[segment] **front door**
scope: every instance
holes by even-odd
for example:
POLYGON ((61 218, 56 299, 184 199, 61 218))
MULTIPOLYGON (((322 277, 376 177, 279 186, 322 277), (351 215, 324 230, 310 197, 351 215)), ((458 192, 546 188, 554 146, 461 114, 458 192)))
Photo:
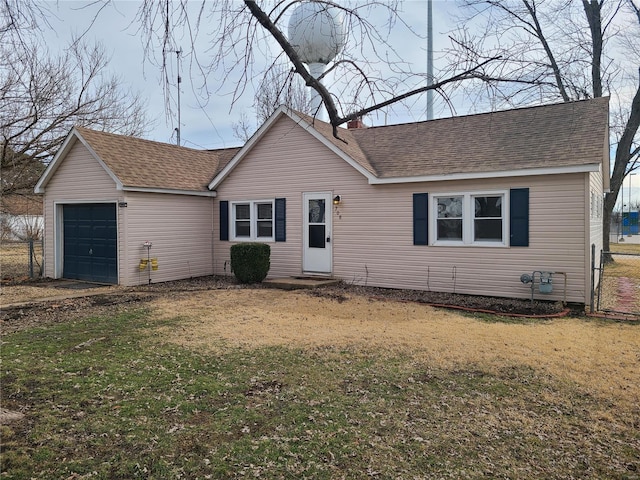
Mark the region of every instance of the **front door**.
POLYGON ((303 271, 310 273, 322 273, 327 274, 332 272, 332 260, 331 237, 332 233, 331 224, 332 215, 331 204, 331 193, 303 193, 303 216, 304 220, 303 245, 303 271))

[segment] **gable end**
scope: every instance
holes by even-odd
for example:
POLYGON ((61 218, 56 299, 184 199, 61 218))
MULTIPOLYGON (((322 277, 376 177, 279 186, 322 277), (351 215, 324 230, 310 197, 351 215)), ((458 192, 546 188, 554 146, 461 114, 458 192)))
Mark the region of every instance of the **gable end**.
POLYGON ((119 178, 112 172, 75 128, 69 134, 60 148, 44 172, 34 188, 34 193, 45 193, 46 186, 54 175, 58 168, 78 141, 87 149, 92 157, 105 171, 114 182, 117 190, 123 190, 123 185, 119 178))

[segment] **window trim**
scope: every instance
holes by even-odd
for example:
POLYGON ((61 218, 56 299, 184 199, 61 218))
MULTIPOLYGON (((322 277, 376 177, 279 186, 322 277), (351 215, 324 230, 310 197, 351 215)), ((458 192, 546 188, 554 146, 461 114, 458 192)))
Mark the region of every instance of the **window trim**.
MULTIPOLYGON (((238 242, 275 242, 275 199, 263 199, 261 200, 246 200, 230 201, 229 204, 230 213, 229 218, 229 224, 230 240, 238 242), (238 236, 236 233, 236 207, 239 205, 246 205, 249 204, 249 214, 250 236, 238 236), (258 205, 271 204, 271 236, 258 236, 258 205)), ((263 222, 265 219, 261 219, 263 222)))
POLYGON ((434 193, 429 196, 429 244, 436 246, 471 246, 494 247, 509 247, 509 220, 510 216, 509 207, 509 190, 490 190, 488 191, 478 191, 450 192, 434 193), (474 240, 474 231, 475 209, 473 199, 476 197, 483 197, 486 196, 502 196, 502 210, 501 214, 502 222, 502 241, 474 240), (437 238, 438 218, 438 198, 462 197, 462 240, 441 240, 437 238))

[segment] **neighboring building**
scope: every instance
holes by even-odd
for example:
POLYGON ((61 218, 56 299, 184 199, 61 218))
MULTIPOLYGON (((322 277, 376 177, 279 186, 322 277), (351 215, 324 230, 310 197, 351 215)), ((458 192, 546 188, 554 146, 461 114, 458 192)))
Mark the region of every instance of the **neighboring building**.
POLYGON ((151 273, 152 281, 229 272, 230 245, 243 241, 259 241, 271 244, 271 277, 326 274, 356 284, 506 297, 529 298, 531 286, 520 283, 520 274, 538 271, 563 272, 554 276, 554 291, 549 297, 583 303, 589 302, 590 245, 602 246, 602 196, 608 186, 608 98, 383 127, 340 129, 336 140, 329 125, 281 106, 242 148, 205 152, 75 128, 35 189, 45 193, 46 276, 58 277, 76 275, 65 265, 82 264, 89 242, 80 238, 81 221, 68 219, 85 216, 90 224, 97 217, 91 209, 107 209, 114 244, 109 278, 94 279, 130 285, 148 281, 139 269, 145 239, 153 243, 150 256, 158 259, 158 270, 151 273), (162 171, 169 164, 173 172, 162 171))
POLYGON ((0 239, 4 241, 23 241, 29 239, 41 239, 44 232, 44 222, 42 212, 43 207, 41 195, 27 194, 10 194, 1 197, 0 206, 0 239))

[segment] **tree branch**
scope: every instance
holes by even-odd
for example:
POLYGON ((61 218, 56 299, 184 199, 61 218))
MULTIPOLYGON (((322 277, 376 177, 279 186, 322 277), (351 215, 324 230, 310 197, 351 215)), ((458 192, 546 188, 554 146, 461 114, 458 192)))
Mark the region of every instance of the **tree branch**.
POLYGON ((485 65, 495 60, 497 60, 501 57, 494 57, 484 61, 476 66, 461 73, 441 81, 422 87, 406 92, 391 99, 357 111, 346 116, 338 118, 339 125, 363 116, 371 112, 385 107, 401 101, 412 96, 431 90, 437 90, 448 84, 470 78, 478 78, 473 73, 485 65))
POLYGON ((317 79, 311 75, 295 50, 279 28, 273 23, 269 17, 257 4, 254 0, 243 0, 250 12, 278 43, 294 66, 295 71, 304 79, 306 85, 314 89, 320 96, 325 106, 333 132, 334 137, 339 139, 338 126, 366 114, 401 101, 409 97, 431 90, 436 90, 448 84, 469 78, 479 69, 498 58, 493 57, 463 72, 431 85, 415 89, 387 100, 344 116, 340 116, 333 97, 325 86, 317 79))

